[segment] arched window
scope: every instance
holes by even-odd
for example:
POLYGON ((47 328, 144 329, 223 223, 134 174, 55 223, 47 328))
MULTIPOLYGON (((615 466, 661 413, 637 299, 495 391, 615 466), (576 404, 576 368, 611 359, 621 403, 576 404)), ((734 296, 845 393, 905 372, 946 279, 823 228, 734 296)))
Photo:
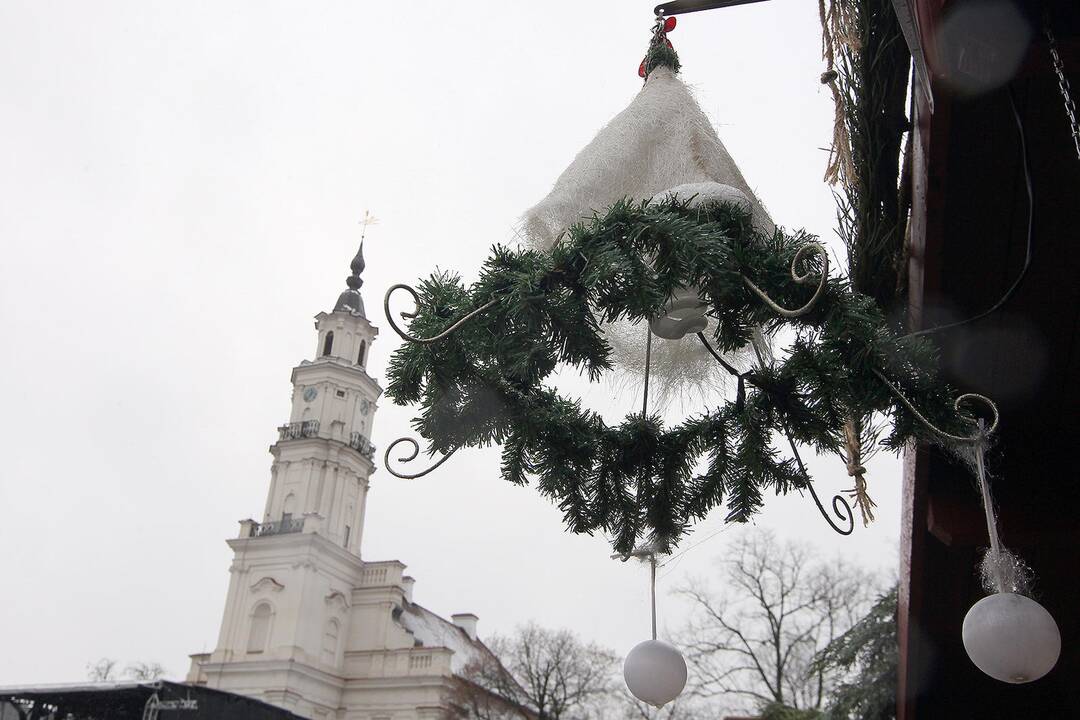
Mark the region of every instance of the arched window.
POLYGON ((359 366, 364 364, 367 346, 366 341, 362 340, 360 344, 359 349, 357 363, 359 366))
POLYGON ((327 623, 324 633, 322 651, 322 658, 325 663, 332 665, 336 663, 339 629, 339 625, 336 619, 331 618, 327 623))
POLYGON ((295 496, 293 493, 289 493, 284 501, 282 509, 282 525, 287 524, 291 519, 295 509, 295 496))
POLYGON ((323 347, 322 356, 330 356, 333 346, 334 335, 333 331, 329 331, 326 336, 323 347))
POLYGON ((271 606, 264 602, 257 605, 253 611, 251 617, 250 628, 247 649, 247 653, 260 653, 265 651, 269 637, 273 614, 271 606))

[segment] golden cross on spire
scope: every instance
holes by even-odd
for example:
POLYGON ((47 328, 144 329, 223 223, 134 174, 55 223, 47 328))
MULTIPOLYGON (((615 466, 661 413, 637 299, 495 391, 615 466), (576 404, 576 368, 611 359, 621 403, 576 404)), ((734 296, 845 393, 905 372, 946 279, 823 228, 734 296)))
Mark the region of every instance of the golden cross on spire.
POLYGON ((363 219, 359 223, 362 227, 361 245, 362 244, 368 227, 379 223, 379 220, 375 216, 371 215, 369 211, 365 210, 363 219))

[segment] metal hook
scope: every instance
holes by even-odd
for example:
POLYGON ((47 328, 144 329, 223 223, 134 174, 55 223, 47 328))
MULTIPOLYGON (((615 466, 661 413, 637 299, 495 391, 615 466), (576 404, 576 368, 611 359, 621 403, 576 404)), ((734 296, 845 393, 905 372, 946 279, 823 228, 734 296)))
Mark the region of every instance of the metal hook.
POLYGON ((809 269, 800 274, 797 268, 798 263, 805 260, 805 255, 810 252, 818 253, 822 259, 823 265, 818 282, 818 286, 810 300, 801 307, 794 310, 790 310, 782 307, 777 304, 755 284, 745 276, 741 276, 744 282, 771 310, 788 319, 796 318, 806 314, 811 311, 821 297, 827 281, 829 268, 829 260, 827 252, 823 246, 817 243, 810 243, 801 247, 792 259, 791 272, 792 279, 798 284, 806 284, 812 281, 813 272, 809 269))
POLYGON ((854 527, 854 515, 850 506, 847 501, 843 496, 838 494, 833 496, 832 503, 833 511, 840 520, 847 522, 847 528, 843 529, 834 522, 823 506, 814 488, 812 482, 808 482, 806 486, 810 492, 815 503, 821 515, 834 530, 838 533, 846 536, 852 534, 854 527), (846 513, 840 510, 841 505, 846 513))
POLYGON ((854 514, 847 500, 840 494, 834 495, 832 501, 832 510, 840 520, 847 523, 847 528, 845 529, 835 523, 824 507, 817 494, 786 420, 783 423, 784 433, 791 449, 797 465, 806 482, 805 486, 809 491, 820 513, 833 530, 844 536, 851 535, 855 525, 854 514))
POLYGON ((408 463, 414 460, 419 454, 419 445, 417 441, 410 437, 402 437, 393 441, 387 448, 384 454, 384 466, 389 473, 400 479, 414 479, 422 477, 430 473, 436 469, 455 453, 458 448, 454 448, 447 453, 432 466, 420 472, 413 474, 400 473, 391 467, 389 455, 392 450, 401 443, 409 443, 414 447, 410 455, 397 458, 398 462, 403 463, 408 463))
POLYGON ((960 436, 949 433, 937 427, 919 411, 913 405, 904 395, 897 386, 887 379, 881 371, 873 369, 874 373, 893 393, 910 412, 926 427, 941 437, 955 442, 968 443, 975 443, 980 442, 997 429, 999 421, 999 412, 995 403, 985 396, 974 393, 968 393, 958 396, 954 402, 954 409, 959 414, 963 404, 973 402, 981 403, 991 412, 992 420, 988 428, 984 429, 980 426, 972 436, 960 436))
POLYGON ((389 323, 394 331, 401 337, 410 342, 420 344, 430 344, 438 341, 448 336, 469 320, 494 306, 499 300, 493 299, 484 305, 469 313, 442 332, 430 338, 421 338, 410 335, 400 328, 392 316, 390 310, 390 297, 395 290, 404 289, 411 295, 417 310, 412 312, 400 312, 401 318, 412 319, 417 316, 420 305, 419 296, 415 289, 408 285, 399 283, 391 286, 387 291, 384 297, 384 312, 389 323))

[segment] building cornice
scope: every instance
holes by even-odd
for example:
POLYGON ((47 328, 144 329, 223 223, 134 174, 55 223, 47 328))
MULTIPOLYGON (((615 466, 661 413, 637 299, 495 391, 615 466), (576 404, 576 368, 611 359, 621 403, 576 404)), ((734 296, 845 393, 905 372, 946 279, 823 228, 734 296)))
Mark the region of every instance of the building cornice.
MULTIPOLYGON (((304 460, 312 460, 320 462, 343 462, 345 458, 349 458, 360 464, 358 470, 369 476, 375 472, 376 466, 372 459, 366 457, 345 442, 331 438, 316 437, 308 437, 292 438, 285 440, 278 440, 269 447, 269 451, 276 460, 281 456, 281 448, 286 446, 300 450, 307 448, 317 448, 337 451, 333 455, 328 451, 326 457, 305 457, 304 460)), ((289 462, 297 462, 295 459, 289 462)))
MULTIPOLYGON (((209 662, 200 664, 200 668, 205 674, 224 675, 233 675, 251 672, 282 672, 297 673, 331 686, 340 691, 346 687, 347 679, 342 676, 336 675, 303 662, 292 660, 272 659, 274 660, 232 660, 225 662, 209 662)), ((286 689, 270 687, 263 690, 272 692, 286 689)))
POLYGON ((280 553, 280 561, 287 567, 298 564, 309 564, 320 570, 329 564, 340 579, 352 585, 358 582, 365 563, 356 555, 316 532, 298 532, 242 538, 230 538, 226 543, 237 553, 249 558, 256 554, 269 555, 280 553))
POLYGON ((378 327, 373 325, 365 315, 359 313, 336 310, 331 312, 322 311, 315 315, 316 327, 318 323, 328 318, 335 317, 339 318, 342 322, 348 320, 353 322, 369 332, 373 337, 377 337, 379 332, 378 327))
POLYGON ((293 385, 297 384, 299 375, 314 375, 317 379, 334 380, 333 371, 342 371, 368 388, 376 398, 381 396, 383 390, 379 383, 369 375, 363 367, 332 357, 321 357, 313 361, 305 360, 292 369, 290 380, 293 385))

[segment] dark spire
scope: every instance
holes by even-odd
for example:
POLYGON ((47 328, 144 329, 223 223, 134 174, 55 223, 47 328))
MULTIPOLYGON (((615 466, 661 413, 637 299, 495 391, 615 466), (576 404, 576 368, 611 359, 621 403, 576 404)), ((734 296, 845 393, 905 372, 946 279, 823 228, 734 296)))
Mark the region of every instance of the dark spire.
POLYGON ((363 281, 360 276, 366 265, 363 255, 363 236, 358 251, 350 264, 351 274, 346 280, 348 289, 340 294, 334 307, 334 311, 347 311, 366 316, 360 291, 363 281))

